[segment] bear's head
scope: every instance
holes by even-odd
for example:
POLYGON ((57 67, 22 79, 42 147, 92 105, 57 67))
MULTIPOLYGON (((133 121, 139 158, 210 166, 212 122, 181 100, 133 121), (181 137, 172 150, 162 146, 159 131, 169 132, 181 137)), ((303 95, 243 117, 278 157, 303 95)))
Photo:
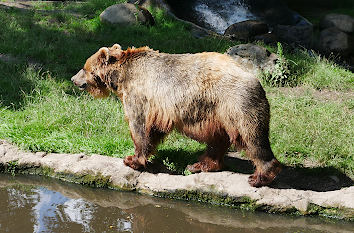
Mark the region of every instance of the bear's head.
POLYGON ((107 70, 106 71, 108 63, 113 62, 119 57, 122 51, 120 45, 116 44, 109 48, 105 47, 100 48, 98 51, 89 58, 87 60, 83 68, 76 75, 71 78, 71 80, 75 85, 79 87, 80 90, 85 90, 89 92, 93 97, 98 98, 103 98, 109 95, 110 91, 105 82, 105 78, 107 70))

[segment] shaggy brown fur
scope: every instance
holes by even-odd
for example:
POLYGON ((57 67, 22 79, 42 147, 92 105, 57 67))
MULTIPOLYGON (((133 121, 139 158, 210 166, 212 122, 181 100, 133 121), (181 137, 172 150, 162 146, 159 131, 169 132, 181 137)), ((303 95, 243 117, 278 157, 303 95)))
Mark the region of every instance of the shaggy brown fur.
POLYGON ((207 144, 207 149, 198 162, 187 167, 192 172, 220 171, 223 166, 223 158, 230 145, 234 144, 239 148, 244 148, 256 167, 256 172, 248 178, 250 184, 257 187, 270 184, 281 169, 281 164, 275 159, 270 146, 268 136, 270 115, 268 102, 264 91, 258 80, 227 55, 211 52, 192 54, 170 54, 160 53, 147 47, 137 48, 130 48, 124 51, 117 44, 109 48, 102 48, 88 59, 82 70, 72 78, 74 84, 88 91, 95 97, 106 97, 111 90, 121 99, 135 146, 135 155, 126 157, 124 163, 135 169, 145 168, 148 157, 154 152, 159 142, 170 132, 174 129, 196 140, 207 144))

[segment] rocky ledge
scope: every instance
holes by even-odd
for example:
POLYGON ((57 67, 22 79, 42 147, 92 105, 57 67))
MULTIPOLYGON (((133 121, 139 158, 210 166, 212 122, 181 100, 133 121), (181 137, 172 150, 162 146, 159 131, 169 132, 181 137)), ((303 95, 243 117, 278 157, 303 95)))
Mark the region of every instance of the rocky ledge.
MULTIPOLYGON (((350 178, 331 174, 327 175, 321 174, 315 175, 308 171, 303 172, 292 168, 285 168, 280 177, 271 187, 254 188, 249 185, 247 181, 249 175, 229 171, 195 174, 186 176, 163 173, 139 172, 125 166, 122 159, 99 155, 69 154, 46 153, 40 152, 34 153, 21 151, 5 141, 0 141, 0 172, 10 173, 14 175, 18 173, 40 175, 52 177, 62 180, 98 187, 102 187, 120 190, 132 191, 155 196, 197 201, 220 205, 224 205, 237 208, 253 210, 260 210, 272 213, 283 213, 299 215, 316 215, 339 218, 354 221, 354 189, 353 182, 350 178), (313 188, 309 187, 313 184, 313 188)), ((249 162, 237 158, 227 157, 227 164, 237 163, 242 172, 249 162), (241 168, 242 164, 246 165, 241 168)))

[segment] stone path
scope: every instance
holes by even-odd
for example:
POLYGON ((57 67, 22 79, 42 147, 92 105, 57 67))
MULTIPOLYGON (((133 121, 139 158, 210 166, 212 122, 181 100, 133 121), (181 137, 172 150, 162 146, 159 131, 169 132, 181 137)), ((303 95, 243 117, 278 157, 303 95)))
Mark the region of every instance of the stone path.
MULTIPOLYGON (((354 220, 354 190, 353 181, 344 176, 336 175, 316 175, 301 177, 301 172, 290 168, 286 168, 272 187, 255 188, 250 186, 247 181, 249 175, 228 171, 208 173, 202 173, 186 176, 163 173, 139 172, 125 166, 122 159, 99 155, 69 154, 44 153, 40 152, 34 153, 22 151, 5 141, 0 141, 0 171, 14 174, 18 173, 44 175, 68 181, 99 187, 106 187, 114 189, 134 191, 144 194, 164 197, 198 201, 239 207, 245 209, 260 210, 271 212, 289 213, 303 215, 320 215, 354 220), (306 190, 306 183, 316 182, 324 179, 330 185, 321 185, 313 187, 319 191, 306 190), (297 184, 298 188, 292 188, 297 184), (295 180, 290 179, 293 175, 295 180)), ((248 162, 234 157, 227 157, 226 162, 230 164, 237 162, 242 173, 247 171, 248 162)))

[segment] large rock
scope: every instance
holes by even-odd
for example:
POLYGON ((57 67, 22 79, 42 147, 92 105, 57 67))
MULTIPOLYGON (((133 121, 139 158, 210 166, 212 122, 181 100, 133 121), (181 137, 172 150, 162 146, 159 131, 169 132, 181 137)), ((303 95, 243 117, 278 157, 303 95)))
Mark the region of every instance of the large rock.
POLYGON ((262 72, 272 72, 278 58, 277 54, 272 53, 265 48, 257 45, 251 44, 242 44, 240 45, 234 46, 228 49, 225 53, 230 56, 249 71, 256 75, 262 72))
POLYGON ((254 36, 263 34, 268 33, 269 30, 267 24, 261 21, 253 20, 248 20, 230 25, 225 31, 224 36, 229 36, 233 39, 238 40, 249 40, 254 38, 254 36))
POLYGON ((119 4, 113 5, 105 9, 100 15, 100 21, 112 24, 127 25, 133 25, 141 23, 144 24, 152 25, 154 24, 154 20, 152 16, 149 11, 142 7, 129 3, 121 3, 123 4, 119 4))
POLYGON ((320 49, 325 52, 330 53, 328 52, 338 53, 342 55, 346 56, 352 53, 354 48, 352 38, 347 33, 343 32, 337 28, 336 27, 333 27, 322 30, 320 34, 319 43, 320 49))
POLYGON ((328 28, 335 27, 339 29, 344 32, 348 32, 349 33, 354 32, 354 18, 348 15, 338 14, 327 14, 320 22, 320 28, 323 29, 328 28))
POLYGON ((307 20, 300 15, 294 12, 293 11, 294 22, 296 23, 289 25, 291 24, 278 24, 274 26, 273 31, 276 35, 279 40, 290 44, 301 45, 307 47, 311 46, 313 31, 313 25, 307 20))

